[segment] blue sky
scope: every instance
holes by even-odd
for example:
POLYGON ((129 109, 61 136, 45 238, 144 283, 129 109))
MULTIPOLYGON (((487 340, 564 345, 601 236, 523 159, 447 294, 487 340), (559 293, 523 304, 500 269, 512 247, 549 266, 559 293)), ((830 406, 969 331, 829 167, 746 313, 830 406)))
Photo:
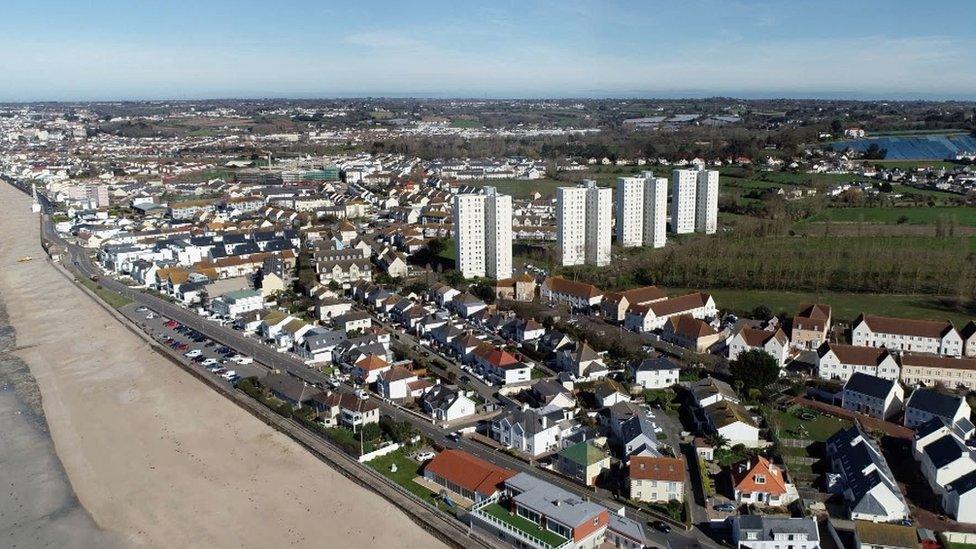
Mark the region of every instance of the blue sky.
POLYGON ((319 97, 361 95, 406 95, 452 97, 583 97, 736 95, 741 97, 976 98, 976 2, 961 0, 921 2, 914 0, 779 1, 718 0, 646 1, 386 1, 358 0, 351 2, 216 0, 34 1, 4 0, 0 16, 0 101, 242 97, 319 97))

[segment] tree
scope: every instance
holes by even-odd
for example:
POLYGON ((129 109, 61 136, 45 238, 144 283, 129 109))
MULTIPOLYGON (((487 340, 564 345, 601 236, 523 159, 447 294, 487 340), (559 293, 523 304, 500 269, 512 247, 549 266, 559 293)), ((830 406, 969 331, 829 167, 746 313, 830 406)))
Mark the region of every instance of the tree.
POLYGON ((762 350, 754 349, 741 354, 730 365, 730 373, 735 380, 741 383, 744 390, 755 389, 764 389, 778 380, 780 372, 779 364, 773 356, 762 350))
POLYGON ((752 318, 764 321, 770 320, 774 315, 773 311, 769 307, 765 305, 759 305, 752 310, 751 315, 752 318))
POLYGON ((382 435, 382 430, 380 426, 376 423, 370 423, 362 426, 362 436, 364 441, 374 441, 379 439, 382 435))
POLYGON ((729 442, 728 438, 718 433, 713 433, 706 438, 706 439, 709 444, 715 449, 719 450, 728 446, 729 442))

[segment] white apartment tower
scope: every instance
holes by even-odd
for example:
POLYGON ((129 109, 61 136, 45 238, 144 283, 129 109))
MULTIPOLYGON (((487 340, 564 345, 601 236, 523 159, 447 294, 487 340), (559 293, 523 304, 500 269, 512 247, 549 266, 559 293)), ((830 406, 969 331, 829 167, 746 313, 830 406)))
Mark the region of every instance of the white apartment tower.
POLYGON ((667 180, 663 178, 654 178, 653 173, 645 170, 639 177, 620 177, 617 181, 616 208, 616 231, 618 244, 624 247, 641 246, 664 247, 666 238, 667 200, 667 180))
POLYGON ((672 199, 670 212, 671 216, 670 224, 671 232, 675 234, 685 234, 694 232, 696 219, 696 196, 698 177, 698 171, 693 169, 677 169, 672 171, 672 199))
POLYGON ((464 194, 455 196, 452 207, 457 268, 465 278, 480 277, 486 276, 497 279, 511 278, 512 269, 512 204, 510 195, 499 195, 493 187, 485 187, 485 194, 464 194))
POLYGON ((643 245, 658 248, 664 247, 666 240, 667 203, 667 178, 655 178, 651 172, 644 172, 643 223, 643 245))
POLYGON ((586 212, 586 189, 581 187, 558 187, 557 192, 557 204, 556 208, 557 228, 557 240, 560 256, 560 265, 565 266, 580 265, 584 263, 586 238, 585 226, 586 212))
POLYGON ((717 229, 718 195, 719 191, 719 172, 715 170, 707 170, 701 169, 697 171, 696 208, 695 231, 707 234, 714 234, 717 229))
POLYGON ((641 246, 643 238, 644 196, 645 180, 640 177, 617 177, 616 206, 616 232, 618 245, 625 247, 641 246))
POLYGON ((560 265, 565 266, 579 265, 584 263, 600 266, 609 265, 611 254, 612 212, 613 204, 612 189, 597 187, 595 181, 585 180, 576 187, 557 187, 557 241, 560 251, 560 265))
POLYGON ((609 265, 611 257, 612 219, 613 200, 611 188, 599 188, 594 180, 585 180, 586 190, 586 263, 598 266, 609 265))

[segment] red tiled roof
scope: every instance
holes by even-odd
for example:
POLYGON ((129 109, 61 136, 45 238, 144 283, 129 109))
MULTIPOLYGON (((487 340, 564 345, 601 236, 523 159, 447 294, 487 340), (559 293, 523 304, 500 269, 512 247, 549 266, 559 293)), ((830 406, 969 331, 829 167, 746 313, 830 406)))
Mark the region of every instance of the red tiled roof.
POLYGON ((656 480, 678 482, 684 482, 685 463, 683 458, 654 457, 646 456, 634 456, 630 458, 629 469, 629 475, 631 479, 644 480, 656 480))
POLYGON ((880 333, 889 333, 939 339, 953 327, 952 323, 948 321, 917 320, 860 314, 853 325, 857 326, 862 322, 866 323, 873 332, 880 333))
POLYGON ((786 484, 781 469, 773 464, 766 457, 758 456, 749 460, 734 464, 731 471, 735 488, 743 493, 753 493, 757 492, 781 495, 787 493, 786 484), (761 476, 763 480, 761 484, 756 477, 761 476))
POLYGON ((515 475, 515 472, 495 465, 463 451, 451 449, 446 449, 441 452, 426 465, 425 470, 466 489, 487 496, 492 495, 504 481, 515 475))

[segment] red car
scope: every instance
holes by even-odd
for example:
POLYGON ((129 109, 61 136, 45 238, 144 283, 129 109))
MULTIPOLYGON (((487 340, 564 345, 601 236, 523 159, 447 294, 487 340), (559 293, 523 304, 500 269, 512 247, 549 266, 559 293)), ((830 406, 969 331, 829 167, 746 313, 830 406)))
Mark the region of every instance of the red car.
POLYGON ((177 327, 179 323, 174 320, 171 320, 167 322, 166 321, 165 326, 168 328, 172 329, 177 327))

